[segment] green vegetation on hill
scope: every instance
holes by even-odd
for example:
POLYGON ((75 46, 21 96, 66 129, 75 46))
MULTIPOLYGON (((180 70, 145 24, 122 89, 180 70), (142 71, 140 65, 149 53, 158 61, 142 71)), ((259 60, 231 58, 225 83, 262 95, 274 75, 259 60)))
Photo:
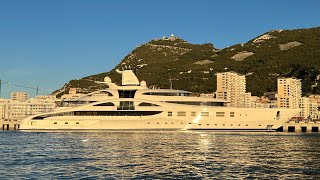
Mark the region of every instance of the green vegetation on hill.
POLYGON ((255 95, 261 95, 265 92, 272 91, 276 91, 277 78, 282 77, 296 77, 302 80, 304 94, 314 93, 320 95, 320 84, 318 84, 320 71, 320 28, 313 28, 309 29, 304 29, 277 31, 268 32, 244 44, 239 44, 220 50, 216 49, 212 44, 191 44, 179 38, 153 40, 135 49, 122 60, 115 68, 110 71, 76 80, 73 80, 66 84, 57 94, 62 94, 71 87, 78 87, 80 92, 88 93, 98 89, 106 88, 103 85, 94 83, 94 81, 102 81, 105 76, 109 76, 113 81, 120 84, 121 78, 114 70, 126 67, 136 67, 136 73, 140 81, 144 79, 149 87, 162 88, 169 88, 170 84, 168 79, 172 78, 173 88, 178 89, 183 89, 200 93, 211 93, 215 91, 216 87, 216 80, 215 73, 229 71, 234 71, 246 75, 247 83, 247 91, 255 95))

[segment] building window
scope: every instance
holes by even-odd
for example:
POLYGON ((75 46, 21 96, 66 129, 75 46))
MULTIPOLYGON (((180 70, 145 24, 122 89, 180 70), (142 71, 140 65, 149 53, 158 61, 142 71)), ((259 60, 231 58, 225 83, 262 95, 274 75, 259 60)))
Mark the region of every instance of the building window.
POLYGON ((168 116, 172 116, 172 112, 168 112, 168 116))
POLYGON ((209 116, 209 112, 201 112, 201 116, 209 116))
POLYGON ((191 116, 196 116, 196 112, 191 112, 191 116))
POLYGON ((235 117, 235 112, 230 112, 230 117, 235 117))
POLYGON ((216 117, 224 117, 225 116, 225 112, 216 112, 216 117))
POLYGON ((76 124, 79 124, 79 122, 76 122, 76 124))
POLYGON ((65 122, 65 124, 68 124, 68 122, 65 122))
POLYGON ((54 122, 54 124, 57 124, 57 122, 54 122))
POLYGON ((186 116, 186 112, 177 112, 177 116, 186 116))

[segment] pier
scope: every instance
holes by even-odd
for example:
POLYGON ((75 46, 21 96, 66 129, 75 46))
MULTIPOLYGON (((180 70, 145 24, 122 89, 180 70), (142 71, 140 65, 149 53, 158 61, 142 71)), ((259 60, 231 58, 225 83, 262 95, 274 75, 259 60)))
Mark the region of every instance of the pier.
POLYGON ((283 127, 283 132, 320 132, 320 121, 290 121, 286 123, 285 123, 283 127))
POLYGON ((3 131, 10 130, 19 130, 20 125, 21 121, 22 120, 18 121, 5 120, 1 120, 0 123, 0 130, 5 130, 3 131))

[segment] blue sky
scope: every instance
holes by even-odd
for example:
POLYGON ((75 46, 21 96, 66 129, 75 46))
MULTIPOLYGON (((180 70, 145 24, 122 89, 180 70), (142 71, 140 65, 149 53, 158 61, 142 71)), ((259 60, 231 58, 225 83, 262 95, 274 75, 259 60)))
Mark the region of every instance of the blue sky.
MULTIPOLYGON (((270 0, 266 1, 252 0, 225 0, 221 1, 205 0, 158 0, 49 0, 0 0, 0 78, 4 81, 8 81, 18 84, 43 88, 42 94, 46 94, 61 87, 70 80, 110 70, 125 56, 137 46, 153 39, 174 34, 192 43, 213 43, 218 49, 238 43, 243 43, 267 31, 278 29, 292 29, 316 27, 320 26, 320 1, 314 0, 299 1, 295 0, 270 0)), ((2 90, 2 97, 8 97, 11 91, 28 91, 34 96, 36 92, 4 84, 2 90)))

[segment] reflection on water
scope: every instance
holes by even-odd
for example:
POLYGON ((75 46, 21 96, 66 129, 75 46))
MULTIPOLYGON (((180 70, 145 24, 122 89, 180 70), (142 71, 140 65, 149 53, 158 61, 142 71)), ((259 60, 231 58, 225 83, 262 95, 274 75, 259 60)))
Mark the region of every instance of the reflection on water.
POLYGON ((225 133, 220 132, 158 131, 154 132, 134 131, 117 132, 109 131, 110 132, 70 133, 34 133, 12 132, 0 132, 0 153, 1 157, 0 170, 0 176, 10 178, 111 178, 141 178, 145 179, 164 178, 216 178, 220 179, 231 178, 260 178, 264 179, 277 178, 296 178, 301 179, 318 177, 320 170, 320 134, 257 133, 241 132, 225 133))

